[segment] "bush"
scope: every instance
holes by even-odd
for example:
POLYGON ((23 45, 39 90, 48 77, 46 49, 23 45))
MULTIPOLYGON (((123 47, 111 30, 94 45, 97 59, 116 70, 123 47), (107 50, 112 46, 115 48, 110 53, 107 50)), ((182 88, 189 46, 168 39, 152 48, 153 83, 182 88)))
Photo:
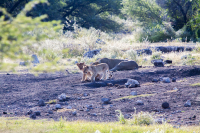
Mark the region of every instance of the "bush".
MULTIPOLYGON (((31 59, 29 54, 24 52, 23 49, 27 49, 26 48, 34 53, 38 53, 37 49, 33 49, 30 46, 37 42, 38 42, 47 38, 51 38, 56 36, 52 36, 48 34, 52 32, 53 31, 57 31, 61 29, 60 21, 44 22, 42 21, 48 16, 44 15, 43 15, 39 17, 31 18, 32 17, 27 17, 26 15, 35 5, 39 3, 44 3, 48 1, 46 0, 36 0, 29 2, 24 8, 15 18, 13 17, 8 13, 7 13, 5 9, 0 8, 0 10, 3 14, 0 18, 0 66, 0 70, 6 70, 4 71, 14 70, 14 68, 19 64, 9 63, 9 64, 4 62, 4 59, 11 60, 11 61, 20 60, 26 61, 31 60, 31 59), (36 33, 32 34, 35 31, 41 31, 36 33), (10 18, 5 20, 5 16, 6 17, 10 18)), ((55 59, 53 54, 53 58, 51 61, 55 59)), ((52 58, 52 53, 51 56, 52 58)))
POLYGON ((154 119, 150 113, 146 112, 141 112, 137 114, 135 114, 133 115, 133 119, 131 119, 132 124, 137 125, 149 125, 154 123, 154 119))

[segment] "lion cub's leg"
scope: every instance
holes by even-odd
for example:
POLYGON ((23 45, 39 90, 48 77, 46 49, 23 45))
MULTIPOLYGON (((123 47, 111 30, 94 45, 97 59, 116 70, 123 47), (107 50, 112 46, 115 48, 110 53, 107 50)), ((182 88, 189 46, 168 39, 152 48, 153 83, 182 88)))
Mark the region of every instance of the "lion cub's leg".
POLYGON ((93 82, 95 82, 95 78, 97 75, 97 73, 95 71, 92 75, 91 80, 93 82))

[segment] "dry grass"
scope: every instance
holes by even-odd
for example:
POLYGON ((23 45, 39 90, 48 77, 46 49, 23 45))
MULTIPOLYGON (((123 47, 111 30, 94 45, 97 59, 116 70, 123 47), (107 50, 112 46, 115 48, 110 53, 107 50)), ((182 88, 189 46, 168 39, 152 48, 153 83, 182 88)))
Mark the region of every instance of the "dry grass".
POLYGON ((101 133, 107 133, 111 132, 116 133, 129 133, 133 132, 142 133, 146 132, 150 133, 154 133, 156 131, 170 133, 174 132, 179 133, 197 133, 200 131, 200 127, 198 126, 182 126, 181 128, 177 129, 178 128, 173 128, 173 126, 168 124, 158 125, 143 126, 131 125, 131 122, 128 121, 126 124, 121 124, 117 122, 106 122, 102 123, 98 122, 91 122, 81 121, 67 122, 64 118, 59 121, 55 121, 51 120, 52 121, 42 120, 32 120, 25 118, 18 118, 20 119, 14 118, 2 118, 1 116, 0 125, 0 132, 3 133, 94 133, 98 130, 101 133))

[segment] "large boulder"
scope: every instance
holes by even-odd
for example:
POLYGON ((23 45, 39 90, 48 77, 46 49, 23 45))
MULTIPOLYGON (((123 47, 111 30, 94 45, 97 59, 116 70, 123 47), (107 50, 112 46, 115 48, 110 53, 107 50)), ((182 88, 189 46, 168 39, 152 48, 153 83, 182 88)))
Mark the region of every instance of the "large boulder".
POLYGON ((90 50, 83 55, 83 57, 93 58, 94 56, 100 53, 101 49, 98 49, 94 50, 90 50))

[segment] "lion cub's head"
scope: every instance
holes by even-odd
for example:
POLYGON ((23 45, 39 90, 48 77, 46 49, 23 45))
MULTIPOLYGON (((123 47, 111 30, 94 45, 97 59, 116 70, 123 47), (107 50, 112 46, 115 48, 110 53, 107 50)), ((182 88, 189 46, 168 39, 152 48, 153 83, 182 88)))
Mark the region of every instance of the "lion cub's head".
POLYGON ((76 64, 80 70, 83 70, 83 68, 85 65, 84 61, 83 63, 78 63, 76 64))
POLYGON ((85 74, 89 71, 90 67, 85 65, 83 68, 83 73, 85 73, 85 74))

